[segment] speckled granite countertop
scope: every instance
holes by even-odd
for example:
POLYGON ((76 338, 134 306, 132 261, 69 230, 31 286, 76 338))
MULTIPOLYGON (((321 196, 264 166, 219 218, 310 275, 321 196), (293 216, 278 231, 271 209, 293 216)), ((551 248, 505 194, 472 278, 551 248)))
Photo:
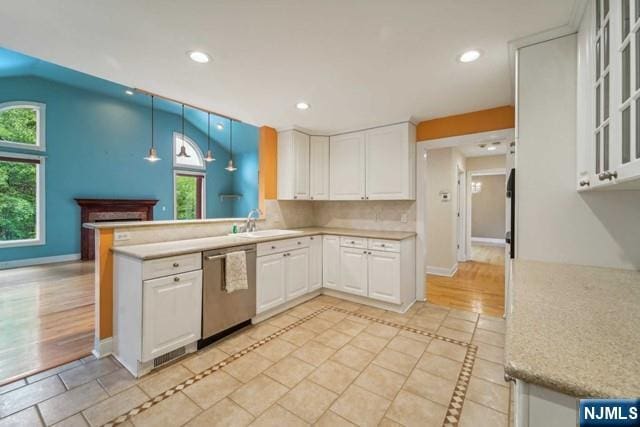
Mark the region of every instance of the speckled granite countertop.
POLYGON ((512 312, 507 319, 505 358, 505 372, 513 377, 577 397, 640 397, 640 272, 633 271, 517 260, 513 267, 513 299, 512 312))
POLYGON ((295 228, 301 233, 280 236, 250 239, 234 236, 219 236, 203 238, 124 246, 117 246, 112 249, 113 253, 121 254, 140 259, 151 259, 229 247, 273 241, 314 235, 327 234, 355 237, 392 240, 402 240, 414 237, 416 232, 363 230, 321 227, 295 228))

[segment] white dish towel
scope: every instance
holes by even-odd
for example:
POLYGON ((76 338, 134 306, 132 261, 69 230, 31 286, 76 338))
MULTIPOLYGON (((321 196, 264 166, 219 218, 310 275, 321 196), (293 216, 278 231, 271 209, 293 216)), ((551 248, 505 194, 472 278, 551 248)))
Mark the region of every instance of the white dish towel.
POLYGON ((231 293, 237 290, 248 289, 248 285, 246 261, 246 256, 245 251, 238 251, 236 252, 231 252, 226 254, 226 267, 225 276, 226 284, 225 289, 227 293, 231 293))

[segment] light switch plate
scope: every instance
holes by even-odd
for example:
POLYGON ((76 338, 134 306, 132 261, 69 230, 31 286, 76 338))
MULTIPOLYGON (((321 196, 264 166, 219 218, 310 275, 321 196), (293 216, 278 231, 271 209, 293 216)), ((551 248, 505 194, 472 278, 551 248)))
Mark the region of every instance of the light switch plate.
POLYGON ((115 232, 114 235, 114 240, 116 241, 120 241, 129 240, 131 237, 130 232, 125 232, 121 231, 119 232, 115 232))

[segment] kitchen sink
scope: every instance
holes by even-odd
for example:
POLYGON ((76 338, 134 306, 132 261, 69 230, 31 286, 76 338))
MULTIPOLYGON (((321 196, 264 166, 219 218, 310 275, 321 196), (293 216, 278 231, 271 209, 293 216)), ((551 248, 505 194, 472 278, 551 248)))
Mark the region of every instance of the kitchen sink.
POLYGON ((254 239, 271 237, 275 237, 300 234, 303 232, 296 230, 291 230, 273 229, 271 230, 264 230, 232 234, 229 235, 233 236, 250 239, 254 239))

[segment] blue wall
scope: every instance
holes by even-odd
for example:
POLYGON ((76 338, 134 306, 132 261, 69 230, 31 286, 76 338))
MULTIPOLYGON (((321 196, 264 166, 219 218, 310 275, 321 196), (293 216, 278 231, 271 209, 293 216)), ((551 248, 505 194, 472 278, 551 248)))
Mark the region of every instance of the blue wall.
MULTIPOLYGON (((150 108, 128 99, 124 93, 122 99, 35 77, 0 77, 0 102, 18 100, 46 103, 46 224, 46 245, 0 249, 0 261, 42 257, 79 253, 80 247, 79 208, 73 198, 150 198, 159 200, 154 210, 154 220, 173 219, 173 178, 172 143, 173 132, 181 129, 181 116, 156 109, 155 122, 155 140, 161 162, 151 163, 143 160, 150 145, 150 108)), ((235 122, 233 129, 234 160, 238 162, 239 170, 232 174, 224 170, 228 157, 228 120, 223 131, 217 131, 212 147, 217 160, 208 165, 206 183, 207 198, 206 209, 207 217, 245 216, 248 210, 258 205, 257 164, 258 129, 250 125, 235 122), (218 193, 245 192, 245 196, 238 202, 220 202, 218 193), (247 185, 248 191, 242 190, 247 185)), ((197 142, 203 152, 207 149, 207 135, 188 122, 185 129, 186 135, 197 142)), ((26 151, 0 148, 5 151, 26 151)))

